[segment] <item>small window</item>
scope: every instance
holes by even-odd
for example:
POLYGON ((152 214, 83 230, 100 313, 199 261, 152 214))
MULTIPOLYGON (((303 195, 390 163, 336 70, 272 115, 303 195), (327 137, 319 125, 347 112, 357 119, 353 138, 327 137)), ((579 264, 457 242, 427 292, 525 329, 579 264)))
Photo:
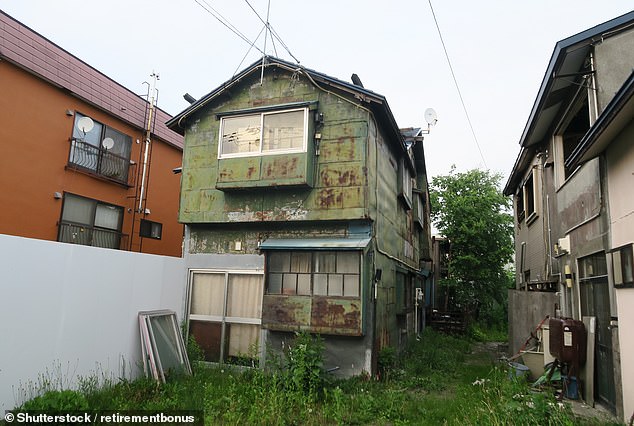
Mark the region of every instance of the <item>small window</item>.
POLYGON ((140 228, 140 236, 146 238, 161 239, 162 235, 162 224, 157 222, 150 221, 145 219, 141 219, 140 228))
POLYGON ((535 214, 535 210, 534 181, 533 173, 531 173, 524 186, 525 205, 526 213, 529 217, 534 214, 535 214))
POLYGON ((399 169, 399 195, 404 202, 407 210, 412 209, 412 191, 413 187, 412 182, 412 174, 410 169, 408 165, 408 158, 402 158, 400 162, 399 169))
POLYGON ((425 194, 421 192, 414 193, 415 204, 416 222, 421 228, 425 228, 425 200, 424 196, 425 194))
POLYGON ((219 158, 260 155, 306 151, 307 143, 307 124, 308 108, 284 111, 268 112, 236 116, 221 117, 219 152, 219 158))
POLYGON ((516 210, 518 224, 522 222, 525 216, 524 201, 523 187, 519 189, 519 193, 515 195, 516 205, 516 210))
POLYGON ((360 294, 360 251, 294 251, 270 251, 267 255, 267 294, 303 295, 308 296, 351 297, 358 298, 360 294))
POLYGON ((634 252, 632 244, 613 250, 612 253, 612 266, 614 285, 616 287, 634 287, 634 252))

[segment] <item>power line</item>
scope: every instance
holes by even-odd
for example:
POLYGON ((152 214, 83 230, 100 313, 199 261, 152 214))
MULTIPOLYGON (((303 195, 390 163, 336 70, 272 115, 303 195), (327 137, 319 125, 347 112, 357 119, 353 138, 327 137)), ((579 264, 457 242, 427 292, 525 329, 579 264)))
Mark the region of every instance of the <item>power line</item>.
POLYGON ((477 147, 483 162, 485 168, 489 169, 488 168, 473 126, 467 109, 456 77, 453 68, 441 31, 433 8, 431 0, 428 1, 431 11, 439 36, 450 70, 457 91, 465 114, 472 134, 477 147))
POLYGON ((212 6, 208 4, 206 0, 201 0, 205 3, 204 5, 198 0, 194 0, 195 2, 211 15, 223 25, 240 38, 247 43, 251 45, 251 48, 256 47, 254 48, 264 55, 266 54, 262 50, 255 46, 254 47, 255 42, 251 42, 247 37, 225 18, 216 10, 212 6))
MULTIPOLYGON (((259 14, 251 4, 248 0, 244 0, 247 4, 259 19, 266 27, 269 31, 271 35, 271 40, 277 39, 280 44, 295 61, 299 64, 301 62, 293 55, 288 47, 277 33, 270 24, 268 20, 268 16, 269 10, 267 10, 267 20, 265 21, 259 14)), ((270 1, 269 3, 269 9, 270 7, 270 1)), ((274 47, 275 49, 275 44, 274 47)))

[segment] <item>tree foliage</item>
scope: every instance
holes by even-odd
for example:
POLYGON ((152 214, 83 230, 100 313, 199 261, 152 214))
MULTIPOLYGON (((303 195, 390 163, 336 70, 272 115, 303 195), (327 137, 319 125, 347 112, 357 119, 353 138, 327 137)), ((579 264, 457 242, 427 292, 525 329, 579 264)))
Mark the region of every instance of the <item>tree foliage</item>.
POLYGON ((430 193, 432 208, 432 219, 438 231, 450 241, 449 278, 441 282, 455 306, 476 314, 483 309, 489 311, 495 306, 504 305, 510 275, 507 267, 513 256, 513 218, 510 212, 510 199, 504 196, 500 188, 501 175, 477 169, 459 173, 453 165, 450 174, 433 178, 430 187, 430 193))

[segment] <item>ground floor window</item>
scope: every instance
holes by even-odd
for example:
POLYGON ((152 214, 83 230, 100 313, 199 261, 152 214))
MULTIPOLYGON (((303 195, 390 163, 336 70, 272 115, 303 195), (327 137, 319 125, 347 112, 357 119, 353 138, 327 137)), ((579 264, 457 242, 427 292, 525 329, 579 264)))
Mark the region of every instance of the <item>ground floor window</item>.
POLYGON ((122 243, 123 207, 113 205, 96 200, 68 193, 65 193, 58 233, 58 241, 62 242, 106 248, 120 249, 122 243))
POLYGON ((267 294, 304 295, 309 296, 348 297, 360 298, 360 288, 361 251, 295 251, 271 250, 266 253, 267 271, 267 294))
POLYGON ((202 350, 206 361, 217 362, 246 363, 250 364, 258 358, 261 326, 263 283, 263 273, 255 271, 235 271, 191 270, 189 280, 189 333, 196 341, 202 350))

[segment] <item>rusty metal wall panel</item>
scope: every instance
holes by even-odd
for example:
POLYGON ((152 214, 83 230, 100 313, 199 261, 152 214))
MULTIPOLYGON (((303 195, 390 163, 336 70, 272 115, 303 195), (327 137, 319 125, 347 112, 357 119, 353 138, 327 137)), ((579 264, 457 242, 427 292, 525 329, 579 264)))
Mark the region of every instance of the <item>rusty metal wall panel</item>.
POLYGON ((265 295, 263 299, 263 307, 262 324, 263 328, 278 331, 295 331, 302 330, 321 334, 358 336, 362 335, 362 323, 361 304, 360 300, 345 299, 311 296, 265 295))
MULTIPOLYGON (((366 157, 369 113, 328 93, 322 92, 302 77, 298 80, 288 73, 279 70, 274 74, 265 73, 264 84, 260 84, 259 75, 244 79, 242 84, 197 113, 186 133, 186 145, 183 156, 183 170, 179 221, 186 223, 202 223, 295 221, 339 219, 343 220, 368 218, 367 206, 368 187, 366 157), (318 111, 324 114, 324 124, 319 130, 322 136, 319 155, 315 151, 313 136, 314 130, 309 129, 309 144, 307 153, 218 159, 219 120, 215 114, 262 106, 309 101, 317 102, 318 111), (292 186, 284 191, 266 191, 280 186, 292 186), (240 189, 249 197, 233 190, 240 189)), ((314 125, 311 115, 310 126, 314 125)))

